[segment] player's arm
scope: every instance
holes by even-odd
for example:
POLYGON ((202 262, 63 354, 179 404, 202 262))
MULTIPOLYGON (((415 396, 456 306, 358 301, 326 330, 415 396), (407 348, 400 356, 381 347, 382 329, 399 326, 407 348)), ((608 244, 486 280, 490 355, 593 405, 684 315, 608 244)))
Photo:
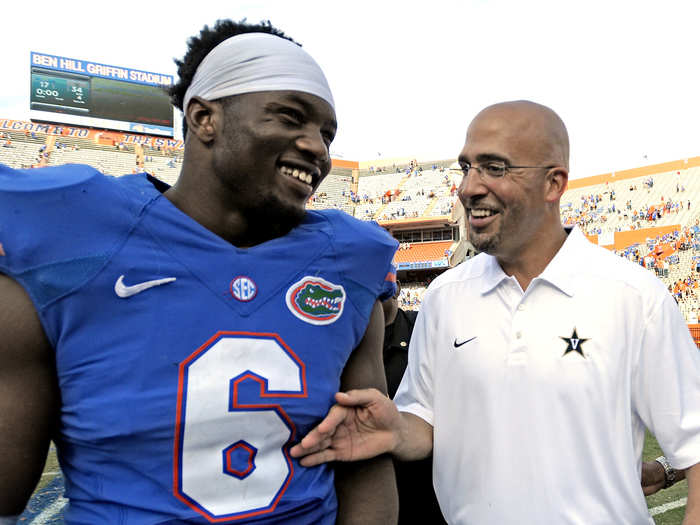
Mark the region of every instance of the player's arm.
POLYGON ((685 516, 683 523, 685 525, 696 524, 700 523, 700 463, 698 463, 684 470, 688 485, 688 492, 685 516))
MULTIPOLYGON (((660 462, 655 460, 651 461, 645 461, 642 463, 641 476, 641 483, 644 495, 647 496, 654 494, 665 487, 667 482, 666 471, 660 462)), ((685 470, 676 470, 673 484, 685 479, 685 470)))
MULTIPOLYGON (((374 458, 352 463, 335 463, 335 483, 338 500, 338 524, 376 524, 380 525, 396 523, 398 516, 398 498, 392 462, 389 455, 381 455, 374 458)), ((380 302, 376 302, 371 313, 369 325, 361 342, 351 355, 343 371, 340 388, 344 390, 373 387, 379 389, 386 397, 386 385, 382 357, 382 345, 384 329, 384 317, 380 302)))
POLYGON ((0 273, 0 380, 0 516, 14 516, 22 512, 40 477, 45 461, 59 402, 59 398, 53 354, 30 298, 19 284, 0 273))

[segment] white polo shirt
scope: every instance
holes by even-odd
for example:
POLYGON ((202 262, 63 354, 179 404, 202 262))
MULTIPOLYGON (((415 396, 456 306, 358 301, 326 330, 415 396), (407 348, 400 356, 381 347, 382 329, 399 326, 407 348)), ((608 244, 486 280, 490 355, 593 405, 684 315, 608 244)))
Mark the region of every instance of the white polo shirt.
POLYGON ((434 426, 434 484, 443 514, 451 524, 652 524, 640 485, 641 456, 646 425, 656 437, 674 468, 684 468, 700 462, 700 355, 678 308, 660 280, 642 268, 590 243, 576 227, 542 274, 533 280, 524 294, 515 278, 506 276, 493 256, 482 254, 441 275, 428 287, 410 344, 408 367, 395 398, 400 410, 417 415, 434 426))

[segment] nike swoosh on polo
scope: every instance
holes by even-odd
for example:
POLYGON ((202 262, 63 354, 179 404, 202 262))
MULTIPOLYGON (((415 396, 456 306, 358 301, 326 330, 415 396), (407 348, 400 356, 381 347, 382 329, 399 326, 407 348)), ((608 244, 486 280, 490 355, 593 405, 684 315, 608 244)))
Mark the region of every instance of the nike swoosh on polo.
POLYGON ((127 298, 142 292, 150 288, 176 281, 176 277, 171 277, 147 281, 132 285, 125 285, 123 281, 125 275, 121 275, 115 283, 114 290, 117 296, 121 298, 127 298))
POLYGON ((453 344, 454 344, 454 348, 457 348, 475 339, 476 339, 477 336, 471 338, 466 340, 459 343, 458 343, 456 338, 453 344))

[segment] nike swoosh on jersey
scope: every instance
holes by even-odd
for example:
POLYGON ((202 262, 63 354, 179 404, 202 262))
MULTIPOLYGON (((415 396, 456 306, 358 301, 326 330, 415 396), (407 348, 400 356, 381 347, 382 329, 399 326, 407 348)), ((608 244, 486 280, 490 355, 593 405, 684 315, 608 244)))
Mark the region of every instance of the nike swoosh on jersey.
POLYGON ((476 339, 477 336, 471 338, 466 340, 459 343, 458 343, 456 338, 453 344, 455 349, 456 348, 457 348, 475 339, 476 339))
POLYGON ((125 285, 123 281, 125 275, 121 275, 115 283, 114 290, 117 296, 121 298, 127 298, 142 292, 150 288, 176 281, 176 277, 171 277, 147 281, 132 285, 125 285))

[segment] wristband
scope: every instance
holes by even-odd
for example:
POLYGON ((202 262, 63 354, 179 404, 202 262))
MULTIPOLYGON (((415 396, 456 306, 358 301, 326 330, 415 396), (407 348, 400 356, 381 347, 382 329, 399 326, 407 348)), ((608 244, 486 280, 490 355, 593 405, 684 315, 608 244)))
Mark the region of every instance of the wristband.
POLYGON ((654 460, 663 466, 665 477, 665 483, 663 487, 664 489, 672 486, 676 482, 677 472, 670 464, 665 456, 660 456, 654 460))

